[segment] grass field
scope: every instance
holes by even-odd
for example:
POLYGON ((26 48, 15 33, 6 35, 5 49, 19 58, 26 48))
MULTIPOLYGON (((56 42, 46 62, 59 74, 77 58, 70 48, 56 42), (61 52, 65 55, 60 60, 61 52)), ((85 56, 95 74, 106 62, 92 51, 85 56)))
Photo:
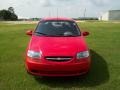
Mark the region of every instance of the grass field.
POLYGON ((76 77, 60 78, 36 78, 26 73, 24 63, 24 57, 25 49, 30 38, 30 37, 25 35, 26 30, 29 29, 35 28, 36 24, 10 24, 0 23, 0 90, 87 90, 119 90, 120 88, 120 23, 97 22, 85 22, 83 23, 79 23, 79 25, 82 29, 90 32, 90 36, 86 37, 86 40, 91 50, 92 58, 92 65, 91 70, 87 76, 76 77))

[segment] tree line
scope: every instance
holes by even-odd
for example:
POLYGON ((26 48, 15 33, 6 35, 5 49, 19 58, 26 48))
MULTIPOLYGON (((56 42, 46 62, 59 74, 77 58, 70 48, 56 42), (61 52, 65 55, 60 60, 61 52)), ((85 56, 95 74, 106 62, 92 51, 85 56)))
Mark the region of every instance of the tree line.
POLYGON ((14 9, 13 7, 9 7, 8 10, 2 9, 4 10, 0 10, 0 20, 3 21, 13 21, 18 20, 18 16, 15 14, 14 9))

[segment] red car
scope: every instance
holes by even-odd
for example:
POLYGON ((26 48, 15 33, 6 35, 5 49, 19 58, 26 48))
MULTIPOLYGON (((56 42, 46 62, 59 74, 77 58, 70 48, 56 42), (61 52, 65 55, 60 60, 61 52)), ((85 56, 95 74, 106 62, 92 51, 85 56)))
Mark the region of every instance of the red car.
POLYGON ((28 72, 29 73, 33 75, 42 76, 74 76, 84 74, 88 72, 90 68, 90 61, 91 63, 90 57, 89 50, 86 44, 84 37, 85 36, 89 35, 89 32, 81 32, 78 26, 74 20, 66 18, 44 18, 42 19, 41 19, 36 28, 35 31, 30 30, 26 32, 26 34, 31 36, 31 39, 27 48, 26 57, 26 68, 28 72))

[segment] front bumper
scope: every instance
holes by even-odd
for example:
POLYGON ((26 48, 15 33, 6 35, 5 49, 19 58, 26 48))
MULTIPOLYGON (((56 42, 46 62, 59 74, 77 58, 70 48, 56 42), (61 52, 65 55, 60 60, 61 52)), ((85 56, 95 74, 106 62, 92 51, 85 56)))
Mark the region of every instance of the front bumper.
POLYGON ((89 71, 90 67, 90 58, 88 57, 89 58, 85 58, 85 59, 75 63, 69 63, 71 62, 67 63, 63 63, 59 62, 60 63, 53 63, 55 62, 51 63, 48 63, 36 62, 32 60, 29 59, 31 58, 27 58, 26 61, 26 68, 28 72, 29 73, 36 76, 75 76, 87 73, 89 71))

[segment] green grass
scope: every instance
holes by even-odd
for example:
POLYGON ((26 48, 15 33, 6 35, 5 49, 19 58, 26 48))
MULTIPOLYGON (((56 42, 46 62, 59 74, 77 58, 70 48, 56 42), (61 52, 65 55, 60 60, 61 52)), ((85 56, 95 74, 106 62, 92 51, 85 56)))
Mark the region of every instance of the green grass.
POLYGON ((90 32, 90 36, 86 37, 86 40, 91 50, 92 60, 92 66, 90 71, 88 75, 79 77, 58 78, 36 78, 26 73, 24 64, 25 58, 24 60, 24 55, 26 47, 30 38, 30 37, 25 35, 26 30, 30 28, 35 28, 36 25, 21 24, 17 25, 11 25, 3 23, 0 23, 0 90, 87 90, 115 90, 119 90, 120 88, 120 23, 115 23, 95 22, 87 22, 83 23, 79 23, 79 27, 80 26, 82 30, 85 30, 90 32))

